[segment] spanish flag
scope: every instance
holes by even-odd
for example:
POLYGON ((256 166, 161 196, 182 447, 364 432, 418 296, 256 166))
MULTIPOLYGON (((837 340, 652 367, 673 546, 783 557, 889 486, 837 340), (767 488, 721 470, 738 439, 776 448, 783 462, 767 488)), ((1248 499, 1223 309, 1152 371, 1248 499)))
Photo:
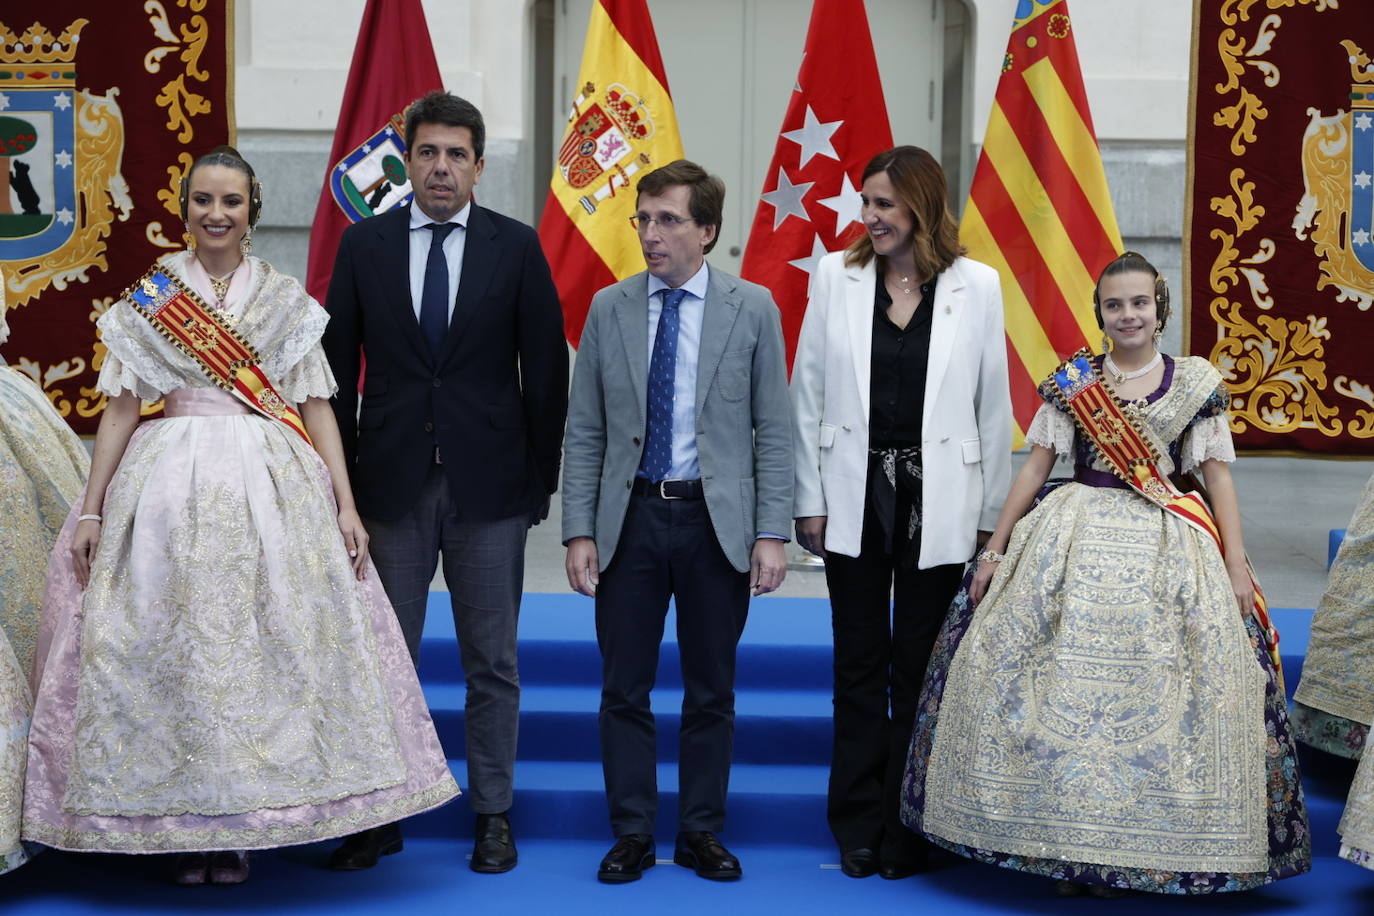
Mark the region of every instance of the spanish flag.
POLYGON ((995 267, 1001 276, 1017 447, 1040 403, 1035 386, 1062 360, 1085 345, 1096 346, 1101 337, 1093 314, 1092 293, 1097 274, 1123 250, 1083 85, 1066 0, 1021 0, 1014 21, 984 141, 959 233, 971 257, 995 267))
POLYGON ((667 80, 645 0, 597 0, 593 4, 578 81, 539 228, 540 238, 562 301, 567 339, 577 344, 594 292, 645 268, 637 235, 630 221, 635 211, 635 183, 642 174, 683 157, 683 150, 667 80))

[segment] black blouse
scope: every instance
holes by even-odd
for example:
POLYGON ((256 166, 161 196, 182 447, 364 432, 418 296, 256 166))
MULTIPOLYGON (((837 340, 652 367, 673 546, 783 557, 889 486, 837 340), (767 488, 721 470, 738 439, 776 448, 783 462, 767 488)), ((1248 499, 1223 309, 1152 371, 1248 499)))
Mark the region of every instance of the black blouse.
POLYGON ((905 328, 898 327, 886 314, 892 300, 880 275, 876 284, 871 360, 870 415, 870 447, 877 448, 920 446, 932 317, 937 277, 921 285, 922 300, 905 328))

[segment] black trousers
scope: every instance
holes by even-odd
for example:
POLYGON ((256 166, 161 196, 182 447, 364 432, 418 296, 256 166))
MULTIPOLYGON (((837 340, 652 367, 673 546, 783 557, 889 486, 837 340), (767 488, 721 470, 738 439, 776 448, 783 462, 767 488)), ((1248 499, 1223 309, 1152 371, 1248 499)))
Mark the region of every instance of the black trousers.
POLYGON ((724 825, 734 726, 734 682, 736 649, 746 621, 749 600, 748 575, 732 568, 716 540, 704 500, 664 501, 654 496, 633 495, 615 555, 600 579, 595 599, 597 636, 603 659, 603 685, 599 719, 604 777, 613 834, 653 834, 657 809, 655 721, 650 706, 669 598, 675 598, 684 695, 679 740, 679 829, 720 831, 724 825))
MULTIPOLYGON (((868 847, 890 861, 922 855, 925 841, 900 822, 900 793, 918 699, 932 647, 963 574, 964 564, 943 565, 924 570, 899 568, 886 547, 884 533, 870 503, 865 512, 860 555, 856 558, 830 553, 825 568, 831 600, 834 641, 834 738, 827 807, 828 823, 842 851, 868 847)), ((896 528, 903 529, 910 503, 898 492, 896 528)))

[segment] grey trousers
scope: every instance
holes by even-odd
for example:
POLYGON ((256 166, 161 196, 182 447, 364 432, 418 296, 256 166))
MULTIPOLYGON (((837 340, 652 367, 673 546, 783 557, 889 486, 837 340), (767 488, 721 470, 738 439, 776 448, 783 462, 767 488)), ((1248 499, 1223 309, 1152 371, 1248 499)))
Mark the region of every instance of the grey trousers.
POLYGON ((516 756, 520 694, 517 655, 517 625, 523 585, 524 557, 529 520, 525 514, 492 522, 469 522, 462 519, 441 468, 433 464, 414 509, 397 521, 363 520, 371 538, 371 554, 385 590, 395 610, 412 659, 417 665, 430 585, 441 555, 466 679, 465 732, 467 751, 467 780, 464 788, 473 811, 480 814, 503 813, 511 807, 514 763, 516 756))

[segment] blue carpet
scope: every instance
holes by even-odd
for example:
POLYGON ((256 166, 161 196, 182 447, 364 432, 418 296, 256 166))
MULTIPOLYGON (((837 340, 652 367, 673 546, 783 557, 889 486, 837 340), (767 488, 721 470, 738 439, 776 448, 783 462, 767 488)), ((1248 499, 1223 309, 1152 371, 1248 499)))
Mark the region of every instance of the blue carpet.
MULTIPOLYGON (((1047 881, 941 855, 931 871, 908 881, 844 878, 825 821, 825 792, 831 735, 829 606, 824 599, 763 599, 754 602, 739 654, 736 745, 725 839, 744 862, 745 878, 736 884, 715 885, 671 864, 671 845, 659 846, 660 865, 635 884, 609 888, 594 881, 595 865, 610 843, 596 725, 600 670, 591 601, 575 595, 525 595, 521 625, 522 723, 514 822, 522 864, 506 876, 478 876, 465 868, 473 817, 464 800, 406 822, 407 849, 368 872, 339 874, 322 870, 332 843, 257 854, 251 882, 238 888, 177 888, 167 884, 164 858, 47 853, 0 882, 0 910, 5 914, 95 914, 213 912, 313 913, 450 912, 493 914, 642 912, 660 914, 708 912, 822 914, 874 911, 931 911, 941 915, 1088 912, 1274 913, 1330 916, 1374 913, 1374 874, 1336 859, 1336 827, 1354 766, 1323 754, 1303 753, 1303 764, 1317 860, 1312 874, 1254 892, 1205 900, 1140 896, 1109 902, 1055 899, 1047 881)), ((422 680, 454 772, 463 783, 463 684, 446 594, 433 594, 422 649, 422 680)), ((670 845, 675 831, 677 727, 682 696, 673 618, 669 616, 654 699, 659 728, 660 841, 670 845)), ((1297 683, 1309 635, 1311 611, 1275 610, 1290 691, 1297 683)))

